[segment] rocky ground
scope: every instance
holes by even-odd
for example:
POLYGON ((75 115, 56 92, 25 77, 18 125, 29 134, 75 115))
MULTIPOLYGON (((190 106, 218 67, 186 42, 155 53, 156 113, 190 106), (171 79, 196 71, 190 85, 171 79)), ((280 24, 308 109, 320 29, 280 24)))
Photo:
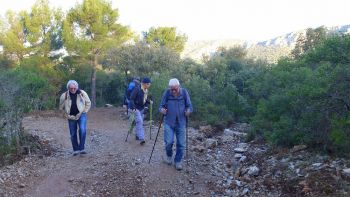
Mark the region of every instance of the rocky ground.
POLYGON ((14 164, 0 169, 0 196, 173 196, 350 196, 350 161, 343 159, 320 155, 310 152, 306 146, 301 145, 289 150, 285 149, 276 151, 268 148, 266 144, 255 142, 243 143, 248 128, 248 124, 236 124, 222 131, 215 131, 211 126, 204 126, 197 129, 189 128, 189 152, 182 171, 176 171, 174 166, 169 166, 162 162, 163 148, 163 135, 160 131, 150 165, 148 161, 158 128, 158 123, 153 126, 152 133, 153 139, 149 140, 149 125, 145 124, 147 142, 143 147, 134 139, 134 135, 130 135, 126 143, 125 139, 129 121, 125 120, 124 110, 120 108, 109 107, 92 110, 88 115, 88 127, 87 148, 88 154, 84 155, 72 156, 67 123, 59 113, 49 111, 29 115, 23 119, 23 125, 25 132, 32 135, 35 147, 24 147, 28 155, 24 159, 14 164), (33 151, 38 149, 42 151, 33 151))

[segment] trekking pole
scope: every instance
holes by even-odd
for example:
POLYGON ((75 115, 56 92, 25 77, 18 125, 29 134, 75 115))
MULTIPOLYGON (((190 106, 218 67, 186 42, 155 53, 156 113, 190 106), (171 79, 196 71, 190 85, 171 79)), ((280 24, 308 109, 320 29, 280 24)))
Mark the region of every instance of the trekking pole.
POLYGON ((188 164, 188 116, 186 116, 186 160, 188 164))
POLYGON ((128 131, 127 134, 125 141, 126 143, 129 135, 132 131, 135 125, 135 113, 133 112, 131 112, 130 117, 130 121, 131 123, 128 131))
POLYGON ((153 102, 150 106, 150 141, 152 138, 151 137, 152 123, 152 110, 153 102))
POLYGON ((148 163, 150 163, 151 158, 156 144, 158 135, 162 124, 164 117, 164 113, 161 118, 161 119, 158 130, 156 136, 154 144, 152 150, 148 163))

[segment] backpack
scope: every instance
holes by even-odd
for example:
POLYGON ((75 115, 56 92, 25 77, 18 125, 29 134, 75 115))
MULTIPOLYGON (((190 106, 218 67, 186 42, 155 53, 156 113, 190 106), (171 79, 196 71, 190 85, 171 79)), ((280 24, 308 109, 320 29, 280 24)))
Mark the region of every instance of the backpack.
POLYGON ((133 82, 130 82, 127 89, 126 94, 127 99, 130 100, 130 98, 131 94, 134 89, 138 84, 136 82, 132 81, 133 82))

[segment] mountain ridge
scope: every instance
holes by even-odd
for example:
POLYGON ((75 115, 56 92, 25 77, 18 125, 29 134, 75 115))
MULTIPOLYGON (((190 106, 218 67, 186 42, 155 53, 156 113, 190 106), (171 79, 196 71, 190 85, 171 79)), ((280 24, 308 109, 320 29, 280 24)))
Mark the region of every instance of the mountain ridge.
MULTIPOLYGON (((276 63, 278 59, 284 56, 289 56, 296 43, 298 38, 300 34, 305 34, 307 29, 304 29, 296 31, 290 32, 280 36, 275 37, 271 39, 256 42, 237 39, 228 39, 206 40, 194 41, 186 43, 185 48, 182 54, 182 58, 190 58, 200 62, 203 55, 207 55, 211 56, 219 47, 231 48, 232 47, 239 46, 244 47, 247 51, 247 57, 255 59, 261 59, 265 60, 270 63, 276 63)), ((325 27, 330 33, 335 32, 333 33, 350 34, 350 25, 344 25, 340 26, 325 27)))

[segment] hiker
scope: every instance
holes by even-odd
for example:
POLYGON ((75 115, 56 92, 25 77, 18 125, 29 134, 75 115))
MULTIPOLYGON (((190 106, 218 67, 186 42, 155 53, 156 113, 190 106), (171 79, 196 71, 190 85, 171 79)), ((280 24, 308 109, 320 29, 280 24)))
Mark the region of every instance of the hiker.
POLYGON ((131 93, 130 100, 130 108, 135 115, 135 119, 136 127, 135 126, 136 134, 136 140, 139 140, 141 145, 145 144, 145 140, 143 124, 144 110, 146 106, 150 104, 151 101, 148 98, 148 90, 151 84, 151 82, 150 78, 146 77, 142 79, 141 84, 141 85, 135 87, 131 93))
POLYGON ((172 160, 173 152, 172 148, 174 143, 174 134, 176 137, 176 154, 174 158, 175 168, 178 170, 182 170, 182 160, 184 152, 186 145, 185 134, 186 136, 186 124, 187 118, 193 110, 191 102, 190 97, 186 89, 180 87, 178 79, 174 78, 169 80, 169 87, 163 94, 160 104, 159 111, 165 116, 164 123, 164 138, 166 155, 164 159, 167 164, 171 166, 173 159, 172 160))
POLYGON ((130 107, 130 99, 131 93, 135 87, 139 86, 140 82, 140 77, 135 76, 134 78, 133 76, 133 79, 128 85, 127 89, 125 91, 124 100, 124 104, 127 108, 129 111, 130 107))
POLYGON ((86 92, 80 89, 78 83, 74 80, 69 80, 67 84, 67 91, 61 95, 59 108, 65 112, 65 116, 68 120, 69 129, 70 133, 71 141, 73 149, 73 157, 79 154, 86 154, 85 148, 86 128, 87 119, 87 115, 86 115, 89 110, 91 106, 91 102, 86 92), (77 133, 78 125, 79 127, 79 143, 77 133))

